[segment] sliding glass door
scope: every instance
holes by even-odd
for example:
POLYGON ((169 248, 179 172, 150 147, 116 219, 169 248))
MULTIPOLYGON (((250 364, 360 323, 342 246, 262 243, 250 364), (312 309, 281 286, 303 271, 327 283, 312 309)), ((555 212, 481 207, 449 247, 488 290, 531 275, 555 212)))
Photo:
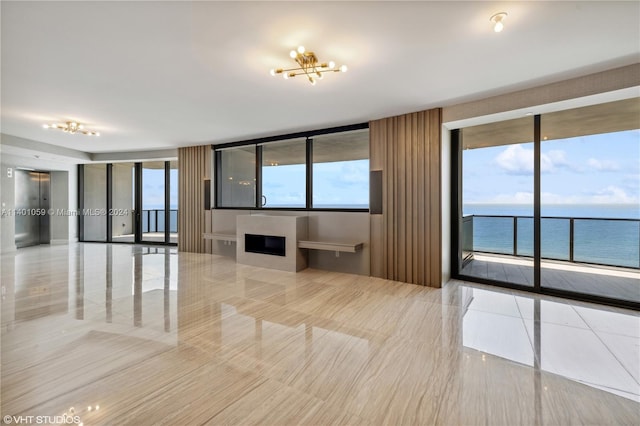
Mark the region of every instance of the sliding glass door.
POLYGON ((458 155, 453 164, 452 179, 456 193, 452 199, 454 252, 453 273, 459 278, 552 294, 636 307, 640 306, 640 160, 640 97, 625 100, 460 129, 453 132, 453 143, 458 155))
POLYGON ((178 161, 155 161, 151 162, 136 163, 88 164, 79 166, 79 178, 80 206, 79 221, 82 232, 81 241, 169 244, 177 244, 178 204, 178 161))
POLYGON ((146 162, 142 163, 142 215, 141 219, 142 229, 142 241, 147 242, 165 242, 165 237, 166 222, 165 211, 167 207, 165 197, 166 182, 165 181, 165 161, 158 161, 156 162, 146 162))
POLYGON ((640 116, 638 110, 638 98, 541 115, 541 162, 543 166, 541 176, 541 286, 548 289, 574 292, 613 299, 620 299, 640 303, 640 129, 640 116))
POLYGON ((476 278, 533 287, 534 282, 533 265, 533 189, 534 183, 533 116, 520 119, 465 128, 461 130, 462 152, 462 217, 461 238, 464 255, 461 273, 476 278))

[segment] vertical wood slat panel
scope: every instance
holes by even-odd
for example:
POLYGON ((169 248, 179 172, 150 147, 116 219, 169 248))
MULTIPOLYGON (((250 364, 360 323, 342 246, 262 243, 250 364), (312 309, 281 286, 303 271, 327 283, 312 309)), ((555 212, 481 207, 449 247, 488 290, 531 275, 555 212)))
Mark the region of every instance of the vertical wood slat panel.
MULTIPOLYGON (((417 198, 418 207, 417 212, 418 218, 417 235, 425 235, 426 230, 425 223, 426 219, 425 200, 426 187, 425 180, 425 171, 423 159, 425 154, 426 146, 425 130, 424 119, 419 119, 417 129, 418 151, 417 160, 420 164, 419 171, 417 175, 418 197, 417 198)), ((418 249, 417 252, 419 268, 418 273, 418 277, 426 277, 426 262, 421 260, 425 258, 426 254, 425 246, 426 242, 424 238, 420 238, 418 245, 418 249)))
POLYGON ((407 280, 406 273, 406 254, 405 250, 406 232, 406 226, 404 212, 406 208, 407 197, 406 196, 406 187, 407 181, 406 170, 404 166, 404 161, 406 157, 406 123, 407 115, 396 117, 398 123, 397 130, 397 154, 394 159, 395 160, 396 180, 398 196, 398 200, 395 206, 395 212, 398 230, 395 234, 396 240, 397 255, 394 261, 396 267, 397 279, 404 282, 407 280))
POLYGON ((382 273, 384 278, 437 287, 441 286, 441 224, 440 145, 441 109, 435 109, 370 122, 370 162, 383 170, 383 209, 381 242, 372 240, 372 244, 380 244, 383 250, 371 250, 371 262, 383 264, 382 273))
POLYGON ((211 149, 209 145, 183 148, 178 149, 179 179, 178 232, 178 245, 179 251, 196 252, 203 253, 208 251, 202 234, 207 228, 206 222, 207 215, 204 209, 204 179, 210 179, 211 173, 211 149))
POLYGON ((422 159, 425 172, 424 188, 425 188, 424 212, 425 218, 424 242, 425 246, 425 275, 422 279, 428 283, 432 267, 430 251, 431 247, 430 243, 431 239, 430 216, 431 216, 430 201, 430 194, 431 182, 429 168, 430 147, 428 142, 429 140, 429 122, 426 116, 424 120, 425 126, 424 132, 425 138, 424 151, 422 159))
MULTIPOLYGON (((430 227, 434 235, 431 240, 432 252, 436 249, 439 253, 442 248, 442 230, 441 226, 442 222, 441 211, 442 196, 441 189, 441 146, 440 141, 441 137, 442 111, 439 109, 433 112, 430 117, 431 121, 430 126, 430 141, 438 139, 438 143, 431 143, 431 153, 430 170, 432 175, 433 187, 438 189, 431 192, 430 206, 432 210, 431 221, 430 227)), ((441 285, 442 265, 442 256, 440 252, 440 256, 432 257, 432 262, 437 264, 432 268, 430 282, 437 282, 441 285)))

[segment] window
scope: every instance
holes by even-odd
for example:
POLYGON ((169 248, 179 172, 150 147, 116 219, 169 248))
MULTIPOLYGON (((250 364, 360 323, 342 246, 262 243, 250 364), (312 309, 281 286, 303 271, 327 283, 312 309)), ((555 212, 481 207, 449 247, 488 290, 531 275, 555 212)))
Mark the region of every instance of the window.
POLYGON ((219 151, 220 167, 218 171, 218 202, 220 207, 255 207, 256 201, 256 171, 255 167, 256 161, 256 147, 252 145, 243 147, 228 149, 219 151))
POLYGON ((143 162, 142 165, 142 240, 146 242, 163 242, 165 239, 165 211, 166 207, 165 200, 166 187, 165 182, 165 161, 143 162))
POLYGON ((452 140, 461 161, 453 165, 453 185, 452 210, 459 216, 451 231, 457 253, 452 268, 457 279, 472 278, 510 287, 527 288, 537 292, 598 300, 634 307, 640 306, 640 292, 637 272, 640 268, 640 187, 639 183, 640 131, 639 127, 640 97, 455 130, 452 140))
POLYGON ((541 115, 541 240, 541 286, 550 289, 577 291, 586 294, 640 302, 640 282, 631 271, 640 269, 640 178, 640 135, 639 124, 640 98, 624 100, 541 115), (574 262, 589 266, 581 269, 568 267, 574 262), (594 271, 606 274, 595 276, 594 271))
POLYGON ((262 206, 266 208, 304 208, 306 204, 306 139, 295 139, 290 141, 269 143, 262 146, 262 206))
POLYGON ((518 119, 481 125, 462 129, 462 226, 461 233, 465 254, 471 261, 464 264, 460 272, 471 277, 507 282, 529 287, 533 286, 533 235, 534 145, 533 116, 518 119), (513 259, 518 259, 518 264, 514 265, 513 259))
POLYGON ((368 208, 369 204, 369 134, 368 129, 318 136, 313 137, 313 192, 312 203, 314 208, 368 208))
POLYGON ((244 146, 215 146, 216 191, 215 208, 271 209, 314 209, 367 210, 369 206, 369 126, 365 123, 351 126, 249 141, 244 146))

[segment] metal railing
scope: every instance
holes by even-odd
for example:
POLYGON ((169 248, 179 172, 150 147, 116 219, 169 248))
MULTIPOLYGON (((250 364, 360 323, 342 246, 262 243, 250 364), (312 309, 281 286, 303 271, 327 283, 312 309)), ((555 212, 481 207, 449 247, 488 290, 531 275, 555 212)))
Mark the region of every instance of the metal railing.
MULTIPOLYGON (((165 232, 165 209, 148 209, 146 210, 142 209, 142 233, 159 232, 165 232)), ((170 209, 170 218, 169 231, 172 233, 177 233, 177 209, 170 209)))
MULTIPOLYGON (((541 217, 541 256, 545 259, 613 266, 619 266, 640 269, 640 219, 566 217, 541 217)), ((533 216, 481 215, 464 216, 462 234, 463 252, 476 252, 528 257, 533 257, 533 216)))

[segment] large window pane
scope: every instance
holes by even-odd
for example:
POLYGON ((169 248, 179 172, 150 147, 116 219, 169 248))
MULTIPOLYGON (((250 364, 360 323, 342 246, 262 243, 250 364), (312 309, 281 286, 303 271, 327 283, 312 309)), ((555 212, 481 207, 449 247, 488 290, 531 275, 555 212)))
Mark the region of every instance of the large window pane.
POLYGON ((533 261, 531 257, 533 249, 533 175, 534 161, 533 138, 533 116, 519 119, 471 127, 462 129, 462 149, 463 225, 459 245, 463 251, 464 263, 461 272, 464 275, 519 285, 533 286, 533 261))
POLYGON ((106 241, 107 211, 106 164, 84 164, 84 189, 83 193, 84 209, 84 241, 106 241))
POLYGON ((114 163, 112 167, 112 205, 113 209, 112 222, 112 238, 114 242, 134 242, 134 177, 135 163, 114 163))
POLYGON ((313 208, 368 208, 369 204, 369 129, 325 135, 313 136, 313 208))
POLYGON ((625 100, 541 115, 541 183, 542 247, 541 286, 586 294, 640 302, 640 282, 638 271, 640 259, 640 125, 640 98, 625 100))
POLYGON ((219 152, 220 158, 220 170, 218 176, 218 198, 217 202, 219 207, 255 207, 256 201, 256 179, 255 172, 256 146, 247 146, 236 148, 223 150, 219 152))
POLYGON ((306 204, 306 139, 295 139, 284 142, 275 142, 262 145, 262 205, 266 208, 274 208, 293 207, 304 208, 306 204))
POLYGON ((156 162, 144 162, 142 166, 142 241, 165 242, 165 161, 158 161, 156 162))

